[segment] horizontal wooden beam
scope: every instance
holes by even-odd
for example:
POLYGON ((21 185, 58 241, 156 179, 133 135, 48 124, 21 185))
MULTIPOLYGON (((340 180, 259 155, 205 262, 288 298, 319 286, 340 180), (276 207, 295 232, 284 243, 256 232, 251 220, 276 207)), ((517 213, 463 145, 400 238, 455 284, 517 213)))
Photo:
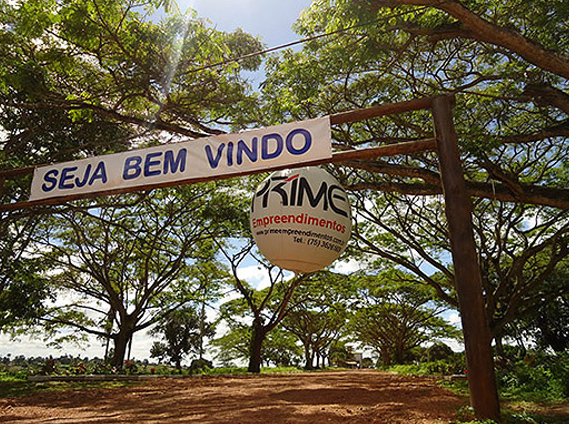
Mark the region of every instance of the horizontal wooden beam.
POLYGON ((357 150, 351 150, 333 153, 331 160, 320 162, 325 163, 330 162, 335 163, 341 163, 346 161, 372 159, 382 157, 386 157, 404 154, 409 154, 427 151, 436 150, 437 144, 436 138, 428 138, 414 141, 392 144, 357 150))
MULTIPOLYGON (((352 150, 334 153, 330 159, 316 161, 290 166, 291 165, 271 169, 271 171, 282 169, 319 165, 329 163, 341 163, 345 161, 361 160, 427 151, 436 150, 436 138, 386 145, 368 149, 352 150)), ((190 179, 182 181, 151 184, 134 188, 127 188, 111 190, 101 192, 80 194, 43 199, 32 201, 17 202, 0 205, 0 211, 16 210, 41 205, 53 205, 75 200, 127 193, 135 191, 141 191, 167 187, 183 184, 189 184, 236 177, 261 173, 267 171, 250 171, 211 177, 190 179)), ((338 125, 388 115, 431 108, 433 101, 436 97, 424 98, 354 110, 330 115, 330 125, 338 125)), ((21 168, 0 171, 0 182, 6 179, 11 179, 19 176, 33 173, 39 165, 21 168)))
MULTIPOLYGON (((430 138, 415 141, 393 144, 358 150, 351 150, 333 153, 331 159, 327 159, 284 166, 271 169, 271 171, 320 165, 328 163, 335 163, 339 164, 345 161, 363 160, 381 157, 386 157, 403 154, 409 154, 426 151, 432 151, 436 149, 436 138, 430 138)), ((195 178, 181 181, 167 182, 156 184, 149 184, 142 186, 124 188, 93 193, 87 193, 56 197, 31 201, 17 202, 0 205, 0 211, 5 211, 29 208, 34 206, 62 204, 69 201, 92 198, 111 195, 121 194, 138 191, 142 191, 175 186, 185 184, 192 184, 202 182, 232 178, 262 173, 268 171, 256 170, 203 178, 195 178)))
POLYGON ((30 174, 32 174, 36 168, 37 167, 42 165, 37 165, 39 166, 31 166, 22 168, 18 168, 7 170, 0 170, 0 179, 8 179, 23 175, 30 174))
POLYGON ((386 115, 395 114, 424 109, 430 109, 433 101, 436 97, 427 97, 425 98, 417 99, 390 104, 380 105, 372 107, 348 111, 330 115, 330 121, 331 125, 336 125, 360 121, 386 115))

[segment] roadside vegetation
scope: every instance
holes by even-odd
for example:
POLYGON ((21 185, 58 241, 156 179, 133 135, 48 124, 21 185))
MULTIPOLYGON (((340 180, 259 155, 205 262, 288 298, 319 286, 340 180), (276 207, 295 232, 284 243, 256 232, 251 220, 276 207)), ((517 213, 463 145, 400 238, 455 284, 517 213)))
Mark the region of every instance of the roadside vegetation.
MULTIPOLYGON (((142 381, 138 376, 173 377, 200 375, 220 375, 247 374, 247 367, 213 367, 209 361, 194 360, 191 366, 179 368, 171 365, 151 363, 147 360, 141 361, 136 360, 126 361, 122 369, 117 369, 99 358, 76 358, 69 356, 42 358, 43 357, 27 358, 21 355, 14 358, 6 357, 0 359, 0 398, 28 396, 43 390, 80 390, 90 388, 108 388, 121 387, 138 384, 142 381), (106 377, 103 379, 90 379, 91 376, 106 377), (63 377, 70 377, 69 380, 59 380, 63 377), (45 379, 41 377, 53 377, 53 380, 45 379)), ((298 367, 264 367, 260 373, 295 372, 301 372, 298 367)))
MULTIPOLYGON (((503 408, 503 424, 556 424, 567 423, 569 419, 569 353, 549 354, 542 351, 528 351, 522 357, 519 350, 511 349, 512 357, 498 357, 496 371, 500 398, 503 408)), ((458 394, 467 397, 468 391, 467 372, 462 354, 455 353, 443 359, 412 364, 401 364, 381 368, 388 371, 404 374, 419 375, 433 375, 441 378, 439 383, 458 394)), ((491 424, 495 421, 475 421, 472 408, 464 408, 458 411, 458 422, 473 424, 480 423, 491 424)))
MULTIPOLYGON (((27 358, 20 356, 0 358, 0 398, 27 396, 46 390, 81 390, 91 388, 105 389, 140 384, 141 380, 123 378, 129 376, 178 377, 182 376, 247 374, 247 367, 213 367, 209 361, 194 360, 190 366, 179 368, 174 365, 151 363, 147 361, 126 361, 122 369, 118 370, 97 357, 93 359, 64 356, 57 358, 27 358), (108 380, 35 381, 28 377, 41 376, 81 376, 103 374, 109 376, 108 380)), ((503 424, 558 424, 567 423, 569 418, 569 353, 552 354, 539 350, 524 351, 507 347, 508 357, 497 357, 496 371, 503 410, 503 424)), ((436 376, 440 384, 461 396, 468 396, 467 370, 463 352, 453 352, 441 342, 426 349, 416 349, 414 358, 403 364, 385 366, 378 360, 377 368, 385 371, 408 375, 436 376)), ((457 410, 457 424, 493 424, 493 421, 475 421, 472 409, 467 407, 457 410)), ((300 366, 263 367, 260 373, 291 372, 306 372, 306 368, 300 366)), ((373 363, 368 359, 364 364, 371 367, 373 363)), ((321 369, 340 369, 336 366, 321 369)))

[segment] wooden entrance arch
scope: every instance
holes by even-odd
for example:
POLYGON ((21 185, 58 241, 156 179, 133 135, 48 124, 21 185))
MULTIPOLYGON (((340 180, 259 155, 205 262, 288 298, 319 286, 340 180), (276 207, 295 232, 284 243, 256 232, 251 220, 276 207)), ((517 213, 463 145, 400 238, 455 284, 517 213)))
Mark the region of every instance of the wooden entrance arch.
MULTIPOLYGON (((334 153, 331 159, 299 164, 298 166, 318 165, 328 163, 341 163, 346 161, 391 156, 426 151, 437 151, 439 158, 439 164, 455 274, 455 282, 461 314, 469 381, 470 399, 477 418, 500 420, 500 409, 495 376, 490 332, 485 313, 480 271, 472 227, 472 203, 465 183, 452 116, 453 96, 437 96, 339 113, 330 116, 330 124, 335 125, 359 121, 376 117, 430 108, 434 121, 435 133, 433 138, 372 148, 334 153)), ((0 212, 42 205, 57 204, 73 200, 172 186, 181 182, 173 182, 102 192, 4 204, 0 205, 0 212)), ((6 180, 33 173, 35 167, 0 171, 0 191, 6 180)), ((249 172, 189 180, 182 182, 186 184, 247 175, 262 172, 258 170, 249 172)), ((289 165, 285 168, 295 168, 289 165)))

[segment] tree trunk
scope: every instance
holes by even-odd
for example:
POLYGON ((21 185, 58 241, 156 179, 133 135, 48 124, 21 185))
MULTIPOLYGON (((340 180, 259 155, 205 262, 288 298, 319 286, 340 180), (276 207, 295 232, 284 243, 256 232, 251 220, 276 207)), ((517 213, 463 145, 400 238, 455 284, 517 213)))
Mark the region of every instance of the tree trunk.
POLYGON ((206 316, 205 309, 205 301, 206 300, 202 301, 200 319, 200 326, 199 347, 199 360, 201 361, 203 360, 204 348, 205 326, 205 320, 206 316))
POLYGON ((403 343, 399 341, 396 343, 394 347, 393 356, 393 363, 396 364, 402 364, 404 363, 405 355, 405 348, 403 343))
POLYGON ((125 357, 128 344, 132 336, 132 332, 122 330, 113 337, 114 343, 114 349, 113 356, 110 364, 118 370, 121 370, 123 367, 125 357))
POLYGON ((504 357, 505 357, 504 349, 503 345, 502 338, 501 334, 498 334, 494 336, 494 339, 496 348, 496 352, 497 356, 504 357))
POLYGON ((128 349, 128 354, 127 352, 126 360, 129 360, 130 362, 131 356, 132 347, 133 339, 133 334, 131 334, 129 338, 128 345, 127 343, 128 349))
POLYGON ((104 360, 106 364, 109 360, 109 351, 110 341, 110 337, 108 337, 106 338, 105 347, 104 360))
POLYGON ((307 370, 312 370, 313 368, 313 357, 311 353, 310 344, 308 343, 304 343, 305 361, 305 367, 303 367, 307 370))
POLYGON ((380 350, 380 357, 383 365, 386 366, 390 366, 392 362, 392 355, 389 349, 385 348, 380 350))
POLYGON ((254 321, 252 327, 252 333, 251 337, 249 353, 249 357, 248 372, 255 373, 260 373, 261 365, 262 358, 261 357, 262 343, 266 337, 267 331, 263 327, 258 321, 254 321))

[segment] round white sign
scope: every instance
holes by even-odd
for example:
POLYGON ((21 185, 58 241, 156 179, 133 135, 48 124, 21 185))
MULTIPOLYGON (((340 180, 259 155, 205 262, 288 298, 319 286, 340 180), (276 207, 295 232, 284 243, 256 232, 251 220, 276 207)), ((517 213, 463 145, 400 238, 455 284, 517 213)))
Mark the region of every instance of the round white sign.
POLYGON ((278 171, 272 174, 258 186, 252 201, 250 219, 250 224, 254 239, 261 253, 272 263, 284 269, 302 273, 312 272, 325 268, 340 256, 346 246, 351 234, 351 211, 346 192, 332 175, 320 168, 308 167, 292 170, 278 171))

